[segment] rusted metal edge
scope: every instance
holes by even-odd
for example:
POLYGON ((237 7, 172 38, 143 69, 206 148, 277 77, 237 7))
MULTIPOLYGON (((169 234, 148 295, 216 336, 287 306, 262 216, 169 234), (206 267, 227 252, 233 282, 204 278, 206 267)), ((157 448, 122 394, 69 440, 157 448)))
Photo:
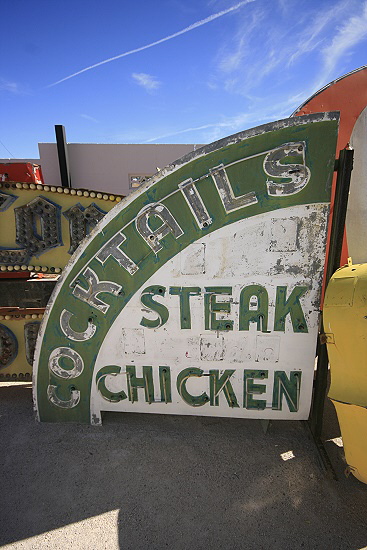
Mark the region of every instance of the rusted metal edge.
POLYGON ((301 104, 290 116, 291 117, 295 117, 299 111, 301 111, 305 105, 309 103, 312 99, 316 97, 324 91, 336 83, 350 76, 351 75, 361 71, 367 68, 367 65, 364 65, 346 74, 345 74, 338 78, 330 82, 317 91, 301 104))

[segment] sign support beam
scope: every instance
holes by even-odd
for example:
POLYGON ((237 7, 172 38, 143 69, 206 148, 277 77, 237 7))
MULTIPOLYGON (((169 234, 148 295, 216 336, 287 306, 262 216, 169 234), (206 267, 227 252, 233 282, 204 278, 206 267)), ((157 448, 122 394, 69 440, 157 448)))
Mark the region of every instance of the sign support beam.
MULTIPOLYGON (((332 275, 340 266, 343 238, 347 209, 348 199, 353 162, 354 150, 349 147, 340 151, 339 158, 337 162, 337 176, 334 205, 334 210, 332 214, 332 222, 329 253, 326 272, 325 289, 332 275)), ((323 423, 324 404, 327 390, 328 366, 328 358, 327 349, 325 343, 319 341, 318 346, 318 358, 314 389, 312 408, 309 420, 312 432, 316 442, 320 442, 323 423)), ((324 330, 321 322, 320 336, 322 337, 324 330)))
POLYGON ((60 171, 62 187, 70 188, 72 187, 69 166, 66 138, 65 129, 63 125, 55 125, 55 130, 60 171))

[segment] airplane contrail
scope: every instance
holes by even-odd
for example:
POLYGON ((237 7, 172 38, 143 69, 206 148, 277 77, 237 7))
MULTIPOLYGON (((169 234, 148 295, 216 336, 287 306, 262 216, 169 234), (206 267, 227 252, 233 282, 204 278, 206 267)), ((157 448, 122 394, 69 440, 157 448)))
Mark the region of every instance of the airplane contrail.
POLYGON ((133 54, 155 46, 176 37, 195 29, 229 13, 238 9, 244 5, 256 0, 244 0, 227 9, 211 15, 204 19, 196 22, 178 32, 144 46, 131 50, 89 66, 46 86, 46 88, 55 86, 63 82, 102 65, 133 54))

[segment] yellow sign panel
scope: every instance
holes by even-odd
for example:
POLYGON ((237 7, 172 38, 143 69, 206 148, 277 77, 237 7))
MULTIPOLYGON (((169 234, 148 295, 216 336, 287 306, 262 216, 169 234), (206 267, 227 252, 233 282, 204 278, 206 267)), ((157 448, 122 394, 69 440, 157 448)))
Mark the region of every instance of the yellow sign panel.
POLYGON ((41 320, 43 316, 44 308, 34 309, 0 308, 0 381, 8 380, 17 381, 24 381, 31 380, 32 376, 32 368, 35 345, 41 320))
POLYGON ((38 271, 54 273, 60 273, 82 240, 113 206, 120 202, 123 196, 111 195, 96 191, 72 189, 38 184, 16 183, 0 183, 0 270, 4 272, 11 271, 38 271))

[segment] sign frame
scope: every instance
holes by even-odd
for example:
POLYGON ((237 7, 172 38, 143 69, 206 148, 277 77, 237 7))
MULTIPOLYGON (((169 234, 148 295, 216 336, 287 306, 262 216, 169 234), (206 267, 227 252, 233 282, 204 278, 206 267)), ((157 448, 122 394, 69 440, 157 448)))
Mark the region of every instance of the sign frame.
MULTIPOLYGON (((220 409, 224 403, 230 416, 257 418, 282 418, 307 419, 311 400, 314 356, 316 342, 328 212, 339 116, 334 112, 285 119, 236 134, 187 155, 166 168, 107 214, 72 257, 54 291, 42 322, 36 347, 34 397, 38 418, 47 421, 69 421, 101 423, 101 410, 126 410, 114 406, 120 402, 133 405, 141 403, 144 391, 146 407, 127 407, 132 411, 225 416, 220 409), (208 373, 193 363, 175 373, 176 381, 171 380, 171 366, 159 358, 155 364, 155 391, 151 361, 145 357, 142 365, 134 364, 131 358, 123 373, 116 360, 95 369, 105 337, 140 289, 141 303, 148 316, 142 315, 139 330, 164 330, 168 308, 156 296, 175 298, 182 330, 187 328, 190 296, 200 295, 204 308, 204 333, 224 338, 233 333, 234 325, 228 314, 238 302, 242 313, 237 315, 239 330, 257 329, 261 334, 268 334, 265 309, 271 304, 273 331, 291 335, 292 356, 284 370, 273 368, 272 407, 259 397, 266 391, 260 382, 268 377, 264 359, 243 367, 241 407, 235 400, 230 369, 218 368, 214 351, 208 364, 208 373), (182 286, 178 277, 171 285, 150 284, 159 270, 166 267, 193 245, 222 231, 226 243, 230 243, 233 228, 250 220, 264 222, 266 216, 282 220, 283 210, 291 221, 282 231, 291 230, 293 242, 281 246, 295 247, 302 223, 308 227, 306 235, 312 235, 316 261, 306 274, 298 267, 287 275, 294 283, 291 289, 283 284, 272 284, 270 297, 259 273, 234 293, 224 279, 206 283, 203 290, 196 285, 182 286), (300 389, 301 368, 289 366, 297 357, 300 334, 307 343, 307 390, 300 389), (211 396, 201 389, 199 393, 187 389, 195 377, 202 383, 206 375, 211 385, 211 396), (169 407, 168 387, 179 395, 185 406, 169 407), (118 388, 122 375, 128 375, 128 392, 118 388), (96 403, 96 395, 106 400, 106 409, 96 403), (307 403, 300 408, 298 402, 301 390, 307 403), (208 401, 217 411, 202 412, 208 401), (291 414, 284 414, 279 403, 286 403, 291 414), (301 302, 308 291, 307 312, 301 302), (307 223, 301 220, 305 211, 310 213, 307 223), (253 295, 256 299, 254 313, 250 308, 253 295), (247 161, 245 173, 240 165, 247 161)), ((272 266, 275 279, 277 269, 283 269, 279 263, 272 266)), ((275 223, 280 230, 282 221, 275 223)))

